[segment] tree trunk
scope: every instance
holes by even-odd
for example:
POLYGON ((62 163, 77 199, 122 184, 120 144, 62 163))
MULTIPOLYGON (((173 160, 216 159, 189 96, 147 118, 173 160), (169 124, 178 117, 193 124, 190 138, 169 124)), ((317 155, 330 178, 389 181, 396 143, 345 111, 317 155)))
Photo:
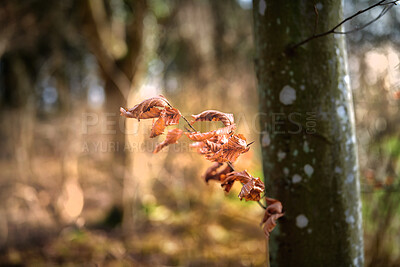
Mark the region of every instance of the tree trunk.
POLYGON ((131 184, 132 175, 126 171, 131 168, 133 154, 127 155, 125 127, 120 122, 126 120, 119 115, 119 107, 123 106, 127 106, 127 99, 131 90, 134 90, 137 77, 138 65, 140 60, 143 36, 143 22, 146 12, 146 0, 131 0, 129 1, 123 1, 127 8, 130 17, 120 29, 124 34, 120 36, 112 30, 112 15, 107 8, 106 2, 100 1, 94 1, 84 2, 83 6, 86 11, 88 16, 84 33, 92 41, 89 45, 99 64, 105 81, 106 103, 105 111, 112 114, 107 118, 107 122, 114 127, 110 133, 113 146, 112 174, 116 182, 113 189, 115 206, 122 207, 123 214, 121 224, 122 222, 127 229, 126 225, 132 224, 133 204, 133 197, 126 195, 130 191, 125 188, 131 184), (117 45, 125 47, 126 51, 122 52, 114 51, 117 45))
POLYGON ((359 195, 359 182, 352 97, 347 70, 345 42, 343 35, 331 35, 311 41, 291 51, 287 48, 314 34, 330 29, 342 20, 342 1, 320 0, 316 6, 318 17, 315 13, 313 1, 288 1, 254 0, 253 4, 256 53, 256 71, 259 85, 261 136, 263 164, 267 195, 278 199, 284 204, 285 216, 279 220, 278 227, 272 234, 270 248, 271 266, 363 266, 363 248, 361 207, 359 195))

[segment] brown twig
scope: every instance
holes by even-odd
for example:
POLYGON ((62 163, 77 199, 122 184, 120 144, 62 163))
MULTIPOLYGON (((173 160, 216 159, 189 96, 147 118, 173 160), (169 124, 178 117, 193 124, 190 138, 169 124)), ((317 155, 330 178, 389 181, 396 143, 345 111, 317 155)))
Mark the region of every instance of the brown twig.
POLYGON ((188 125, 193 131, 198 132, 196 130, 189 122, 182 114, 181 117, 185 120, 188 125))
MULTIPOLYGON (((350 16, 345 19, 331 29, 325 32, 319 34, 315 34, 315 30, 313 35, 298 43, 290 47, 289 50, 292 51, 302 45, 312 40, 331 34, 345 34, 357 31, 362 29, 368 26, 377 20, 381 17, 391 8, 395 5, 396 5, 399 0, 392 1, 385 3, 388 0, 382 0, 377 3, 362 10, 361 10, 350 16), (378 16, 378 17, 364 25, 355 29, 349 31, 341 32, 337 32, 336 29, 337 29, 345 23, 350 20, 361 14, 366 12, 378 6, 385 6, 381 13, 378 16)), ((316 9, 314 5, 314 12, 315 10, 316 9)), ((318 16, 318 10, 317 12, 317 18, 318 16)))
MULTIPOLYGON (((186 118, 182 115, 182 117, 190 127, 190 128, 194 130, 193 131, 197 132, 197 130, 190 124, 186 118)), ((230 168, 234 171, 235 171, 235 170, 233 166, 232 162, 228 161, 227 163, 230 168)), ((260 201, 257 201, 258 205, 264 209, 266 209, 266 205, 265 207, 260 201)), ((250 143, 246 146, 248 146, 255 142, 254 141, 250 143)), ((167 104, 171 106, 169 107, 172 107, 169 103, 167 104)))
MULTIPOLYGON (((196 130, 189 122, 186 118, 186 117, 181 114, 181 116, 192 130, 195 132, 197 132, 196 130)), ((168 107, 173 108, 171 104, 167 101, 164 101, 170 106, 168 107)))
POLYGON ((252 144, 256 142, 254 141, 253 141, 249 143, 245 146, 248 147, 252 144))

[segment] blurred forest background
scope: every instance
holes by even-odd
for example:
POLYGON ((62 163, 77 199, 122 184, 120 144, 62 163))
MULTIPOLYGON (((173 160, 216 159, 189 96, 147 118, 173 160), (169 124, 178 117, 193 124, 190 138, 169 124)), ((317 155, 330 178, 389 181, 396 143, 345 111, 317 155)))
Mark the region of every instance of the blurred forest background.
MULTIPOLYGON (((148 97, 162 94, 185 115, 196 114, 206 109, 215 109, 234 114, 241 133, 250 141, 256 141, 249 153, 244 154, 237 163, 238 169, 247 169, 255 176, 262 176, 257 111, 258 100, 253 63, 252 5, 250 0, 108 0, 19 1, 1 0, 0 8, 0 264, 23 266, 85 264, 151 266, 263 266, 265 259, 265 239, 259 224, 264 212, 257 204, 238 201, 239 185, 228 196, 214 183, 206 184, 200 176, 210 164, 190 150, 185 140, 156 155, 150 153, 163 138, 149 139, 151 121, 127 120, 119 116, 119 106, 130 107, 148 97)), ((347 35, 349 63, 356 111, 357 133, 361 175, 366 266, 400 266, 400 258, 400 105, 400 8, 395 7, 379 20, 365 29, 347 35)), ((370 21, 379 14, 380 9, 374 9, 346 24, 348 30, 370 21)), ((345 17, 376 2, 346 0, 345 17)), ((199 124, 204 131, 213 124, 199 124)))

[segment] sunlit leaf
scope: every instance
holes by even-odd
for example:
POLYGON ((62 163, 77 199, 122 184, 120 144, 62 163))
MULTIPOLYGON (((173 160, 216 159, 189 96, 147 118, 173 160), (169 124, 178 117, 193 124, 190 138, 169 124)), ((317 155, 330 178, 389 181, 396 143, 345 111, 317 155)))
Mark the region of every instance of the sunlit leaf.
POLYGON ((256 178, 252 177, 251 180, 244 184, 240 192, 238 197, 242 200, 243 198, 247 201, 258 201, 261 199, 261 195, 264 191, 264 183, 259 179, 261 178, 256 178))
POLYGON ((228 142, 222 145, 220 149, 215 153, 207 155, 206 156, 207 159, 211 161, 220 162, 229 162, 227 161, 233 162, 243 153, 244 153, 248 152, 250 148, 246 146, 248 145, 247 144, 246 140, 243 135, 239 134, 235 135, 233 135, 228 138, 228 142))
POLYGON ((166 127, 164 118, 163 117, 159 117, 158 120, 157 120, 153 123, 151 131, 150 138, 153 138, 163 133, 163 132, 165 128, 166 127))
POLYGON ((141 118, 142 119, 156 118, 160 116, 161 110, 155 107, 160 107, 162 108, 170 106, 170 105, 168 101, 164 96, 160 95, 158 96, 147 99, 136 105, 133 108, 127 109, 121 107, 120 110, 121 114, 119 115, 129 118, 137 118, 139 122, 141 118))
POLYGON ((219 121, 223 122, 225 126, 228 126, 234 123, 234 119, 233 114, 220 112, 221 111, 211 110, 206 110, 196 115, 192 115, 193 121, 190 123, 192 124, 198 121, 219 121))
POLYGON ((166 127, 167 126, 170 125, 175 125, 179 124, 179 120, 181 116, 181 114, 179 110, 175 108, 171 108, 167 106, 161 111, 161 112, 160 116, 164 118, 166 127))
POLYGON ((182 135, 183 131, 177 128, 176 128, 168 131, 166 138, 162 143, 158 144, 153 152, 153 153, 157 153, 158 152, 170 144, 174 144, 178 142, 177 141, 182 135))

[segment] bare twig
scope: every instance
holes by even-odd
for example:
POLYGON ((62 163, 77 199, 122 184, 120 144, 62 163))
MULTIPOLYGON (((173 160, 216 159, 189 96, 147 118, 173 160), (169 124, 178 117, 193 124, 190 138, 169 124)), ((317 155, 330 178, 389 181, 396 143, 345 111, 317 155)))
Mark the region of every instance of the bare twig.
POLYGON ((336 34, 346 34, 355 32, 363 29, 370 25, 374 22, 381 18, 384 15, 395 5, 393 4, 391 5, 384 5, 384 7, 380 13, 376 18, 365 24, 361 26, 351 30, 342 32, 338 32, 336 31, 332 33, 336 34))
POLYGON ((183 115, 181 115, 182 117, 188 125, 193 131, 198 132, 196 130, 189 122, 183 115))
MULTIPOLYGON (((195 132, 197 132, 197 131, 189 122, 186 118, 186 117, 181 114, 181 116, 192 130, 195 132)), ((173 108, 171 104, 167 101, 165 102, 170 106, 168 107, 173 108)), ((186 127, 185 128, 186 130, 186 127)))
POLYGON ((314 9, 315 17, 314 28, 313 35, 315 35, 318 27, 319 16, 318 9, 317 10, 315 3, 314 5, 314 9))
POLYGON ((253 142, 248 143, 246 147, 248 147, 256 141, 251 141, 253 142))
MULTIPOLYGON (((197 132, 197 130, 190 124, 186 118, 182 115, 182 117, 190 127, 191 129, 192 127, 193 131, 197 132)), ((230 168, 234 171, 235 171, 234 167, 232 163, 233 162, 228 161, 227 163, 230 168)), ((257 202, 261 208, 262 207, 264 209, 266 209, 266 205, 265 207, 260 201, 257 201, 257 202)), ((250 143, 246 146, 252 145, 250 144, 254 143, 254 140, 253 142, 250 143)))
MULTIPOLYGON (((298 43, 290 47, 289 50, 293 50, 306 43, 312 40, 331 34, 345 34, 357 31, 362 29, 368 26, 380 18, 391 8, 395 5, 396 5, 399 0, 392 1, 388 2, 385 2, 388 0, 382 0, 377 3, 362 10, 361 10, 345 19, 331 29, 325 32, 319 34, 315 34, 315 30, 313 35, 298 43), (382 11, 378 16, 378 17, 364 25, 355 29, 349 31, 341 32, 336 31, 338 28, 348 21, 363 13, 364 13, 378 6, 384 6, 383 10, 382 11)), ((317 15, 316 20, 318 19, 318 12, 315 14, 317 15)), ((316 9, 314 5, 314 7, 314 12, 316 9)))

